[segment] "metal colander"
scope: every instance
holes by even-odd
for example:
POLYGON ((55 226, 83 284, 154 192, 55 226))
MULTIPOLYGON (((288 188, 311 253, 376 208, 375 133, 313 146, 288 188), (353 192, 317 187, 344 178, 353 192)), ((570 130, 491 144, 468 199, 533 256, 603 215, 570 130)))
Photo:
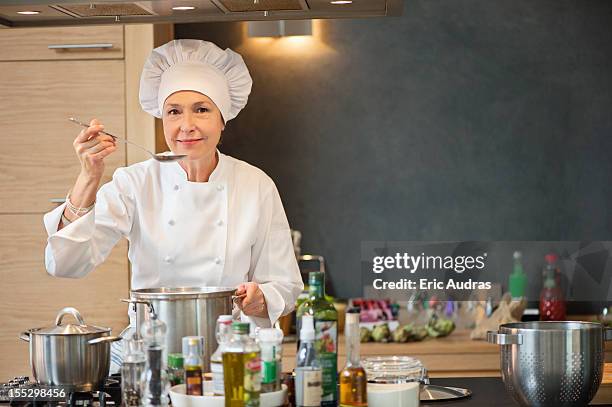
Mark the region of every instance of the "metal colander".
POLYGON ((507 391, 521 406, 552 407, 585 406, 595 395, 601 382, 604 362, 604 340, 612 340, 612 329, 603 328, 600 323, 578 322, 529 322, 525 323, 513 323, 501 325, 498 332, 487 332, 487 341, 501 345, 501 367, 502 377, 507 391))

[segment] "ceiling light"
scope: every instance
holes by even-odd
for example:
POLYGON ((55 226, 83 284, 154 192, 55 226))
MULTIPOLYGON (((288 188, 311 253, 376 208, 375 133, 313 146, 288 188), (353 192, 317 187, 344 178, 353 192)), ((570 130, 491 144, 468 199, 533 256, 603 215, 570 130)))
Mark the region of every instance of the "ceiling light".
POLYGON ((352 2, 352 0, 334 0, 330 2, 330 4, 339 5, 347 4, 351 4, 352 2))
POLYGON ((260 21, 248 22, 248 37, 277 37, 300 36, 312 36, 312 20, 281 20, 279 21, 260 21))
POLYGON ((23 15, 35 15, 40 14, 40 11, 35 11, 28 10, 24 11, 19 11, 16 13, 23 15))
POLYGON ((197 7, 191 6, 176 6, 171 8, 173 9, 171 10, 182 11, 188 11, 193 10, 197 7))

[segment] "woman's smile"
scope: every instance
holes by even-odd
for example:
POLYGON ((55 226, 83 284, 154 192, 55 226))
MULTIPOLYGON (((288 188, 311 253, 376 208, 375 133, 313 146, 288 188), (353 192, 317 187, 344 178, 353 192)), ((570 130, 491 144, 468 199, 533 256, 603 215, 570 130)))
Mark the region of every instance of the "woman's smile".
POLYGON ((179 139, 175 140, 182 145, 185 146, 190 146, 200 143, 198 142, 207 141, 209 137, 201 137, 199 138, 193 138, 179 139))

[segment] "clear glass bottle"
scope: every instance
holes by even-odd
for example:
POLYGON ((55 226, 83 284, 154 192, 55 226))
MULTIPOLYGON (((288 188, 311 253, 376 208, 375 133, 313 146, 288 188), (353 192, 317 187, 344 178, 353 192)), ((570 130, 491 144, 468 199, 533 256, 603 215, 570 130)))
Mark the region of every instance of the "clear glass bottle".
POLYGON ((240 322, 232 322, 232 336, 228 342, 222 357, 223 363, 225 402, 225 407, 258 407, 261 388, 261 355, 259 346, 249 336, 249 324, 240 322))
POLYGON ((135 334, 131 339, 127 338, 123 340, 123 361, 121 367, 121 380, 122 402, 122 407, 142 407, 144 403, 145 378, 144 375, 146 367, 146 357, 144 351, 144 344, 142 339, 135 334))
POLYGON ((321 405, 322 391, 322 370, 317 357, 315 346, 315 334, 313 317, 310 315, 303 315, 300 333, 300 347, 297 354, 295 373, 295 403, 297 407, 317 407, 321 405))
POLYGON ((232 315, 220 315, 218 318, 216 328, 216 337, 218 346, 214 353, 211 356, 211 369, 213 385, 213 390, 214 394, 220 396, 224 395, 223 361, 222 354, 231 336, 231 331, 232 315))
POLYGON ((185 391, 187 395, 199 396, 203 395, 202 370, 202 358, 200 354, 200 342, 195 338, 193 338, 188 341, 187 355, 185 355, 184 365, 185 377, 185 391))
POLYGON ((265 328, 259 330, 258 337, 258 343, 261 349, 262 367, 262 392, 264 393, 277 391, 281 390, 280 377, 282 366, 282 349, 283 331, 277 328, 265 328))
POLYGON ((362 407, 367 406, 367 380, 366 373, 360 362, 360 348, 359 309, 352 309, 347 312, 345 326, 346 352, 346 365, 339 375, 340 388, 339 403, 340 407, 362 407))
POLYGON ((317 357, 322 369, 322 380, 323 386, 322 403, 322 407, 335 407, 337 403, 337 321, 338 319, 337 312, 333 304, 325 299, 324 291, 325 277, 323 272, 309 272, 309 298, 302 303, 298 308, 297 313, 297 327, 300 331, 303 316, 310 315, 314 317, 315 339, 315 346, 317 357))
POLYGON ((146 352, 146 365, 145 380, 144 405, 148 407, 164 407, 168 405, 168 395, 169 385, 163 356, 166 331, 166 324, 160 320, 155 315, 143 323, 141 331, 145 346, 146 352))

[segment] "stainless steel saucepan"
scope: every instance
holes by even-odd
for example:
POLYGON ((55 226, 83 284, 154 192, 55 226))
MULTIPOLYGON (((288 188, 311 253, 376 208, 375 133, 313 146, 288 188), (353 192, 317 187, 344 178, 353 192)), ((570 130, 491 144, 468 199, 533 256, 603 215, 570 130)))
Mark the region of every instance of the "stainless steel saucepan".
POLYGON ((30 362, 34 379, 40 384, 64 386, 74 391, 93 391, 99 389, 109 373, 110 361, 110 343, 122 339, 111 335, 111 329, 86 324, 80 314, 75 308, 67 307, 58 312, 54 326, 43 328, 34 328, 21 333, 20 338, 29 343, 30 351, 30 362), (61 324, 65 315, 72 315, 76 320, 78 324, 61 324))
POLYGON ((612 329, 606 329, 600 323, 580 322, 527 322, 502 324, 498 332, 488 331, 487 340, 491 343, 501 345, 501 373, 507 391, 520 406, 553 407, 586 406, 596 394, 602 380, 604 361, 604 341, 612 340, 612 329))

